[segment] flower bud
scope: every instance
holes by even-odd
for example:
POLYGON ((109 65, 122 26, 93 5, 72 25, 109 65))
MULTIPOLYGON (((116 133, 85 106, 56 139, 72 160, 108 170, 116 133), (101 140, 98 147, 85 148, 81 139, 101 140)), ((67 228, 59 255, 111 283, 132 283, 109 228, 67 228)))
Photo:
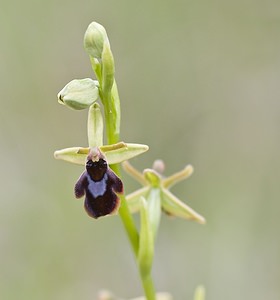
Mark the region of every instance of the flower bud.
POLYGON ((99 97, 99 93, 98 88, 95 81, 89 78, 83 79, 76 79, 69 82, 58 94, 58 102, 67 106, 75 110, 81 110, 87 108, 93 104, 99 97))
POLYGON ((92 22, 88 27, 85 33, 84 40, 84 47, 86 51, 91 57, 95 58, 100 59, 102 55, 104 43, 108 43, 109 45, 109 42, 105 28, 101 25, 95 22, 92 22))
POLYGON ((153 164, 153 168, 152 166, 153 170, 155 170, 157 173, 162 174, 163 174, 165 169, 165 165, 163 161, 164 160, 157 159, 159 160, 155 160, 153 164))

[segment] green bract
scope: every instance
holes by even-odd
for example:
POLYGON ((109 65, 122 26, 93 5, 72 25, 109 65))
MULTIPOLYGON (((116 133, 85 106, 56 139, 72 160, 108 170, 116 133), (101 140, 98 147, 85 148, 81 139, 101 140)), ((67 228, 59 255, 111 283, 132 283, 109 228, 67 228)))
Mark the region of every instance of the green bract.
POLYGON ((149 275, 151 271, 154 254, 154 239, 153 232, 151 229, 151 216, 148 207, 148 203, 142 196, 139 203, 140 205, 140 225, 141 223, 139 238, 139 248, 137 258, 138 263, 141 274, 144 278, 149 275))
POLYGON ((75 110, 81 110, 89 107, 99 98, 98 83, 90 78, 86 78, 84 79, 76 79, 69 82, 58 94, 58 102, 67 106, 75 110))

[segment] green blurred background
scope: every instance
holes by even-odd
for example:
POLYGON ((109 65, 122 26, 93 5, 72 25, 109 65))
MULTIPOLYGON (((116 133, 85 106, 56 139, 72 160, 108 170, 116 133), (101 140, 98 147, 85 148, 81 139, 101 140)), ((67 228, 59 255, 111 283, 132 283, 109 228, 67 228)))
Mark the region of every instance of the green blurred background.
MULTIPOLYGON (((153 160, 161 157, 166 163, 166 175, 171 174, 190 162, 195 166, 195 173, 189 180, 176 186, 173 192, 206 217, 208 222, 205 226, 166 217, 163 218, 156 246, 156 257, 153 271, 157 290, 171 292, 177 300, 192 299, 193 291, 198 284, 205 284, 208 300, 225 299, 280 300, 279 174, 280 74, 280 2, 275 0, 261 1, 209 1, 205 0, 141 1, 88 0, 74 1, 2 1, 0 13, 1 48, 0 52, 1 108, 0 112, 1 166, 0 235, 0 299, 52 299, 56 300, 95 299, 99 289, 105 288, 127 298, 142 294, 136 267, 119 218, 115 217, 94 221, 85 214, 82 201, 75 201, 73 194, 73 186, 83 168, 52 159, 54 150, 70 146, 86 146, 86 112, 71 111, 57 103, 56 94, 71 79, 92 76, 89 60, 83 49, 83 35, 90 21, 97 21, 105 26, 109 35, 116 63, 116 76, 122 103, 122 140, 143 143, 150 145, 150 152, 130 162, 141 169, 151 167, 153 160)), ((132 191, 139 186, 125 175, 126 192, 132 191)))

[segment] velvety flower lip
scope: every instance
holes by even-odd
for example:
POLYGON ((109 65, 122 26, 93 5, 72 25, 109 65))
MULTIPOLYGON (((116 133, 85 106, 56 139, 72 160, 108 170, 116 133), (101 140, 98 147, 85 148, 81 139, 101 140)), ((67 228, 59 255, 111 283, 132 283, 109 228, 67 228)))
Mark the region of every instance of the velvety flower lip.
POLYGON ((152 169, 146 169, 141 173, 136 169, 127 161, 122 164, 125 171, 138 181, 143 187, 130 194, 126 197, 130 211, 134 213, 139 211, 141 207, 141 198, 149 199, 153 199, 152 195, 156 194, 158 199, 160 197, 161 207, 162 211, 169 215, 195 221, 203 225, 206 221, 205 218, 198 213, 182 201, 169 191, 169 188, 181 181, 189 177, 193 173, 193 168, 191 165, 187 165, 184 169, 168 177, 163 177, 162 173, 164 169, 164 164, 161 160, 156 160, 152 169))
POLYGON ((101 152, 99 148, 96 147, 91 149, 88 156, 87 155, 86 170, 82 173, 75 186, 75 196, 78 198, 85 197, 84 207, 88 215, 96 219, 100 217, 116 213, 120 204, 120 199, 116 193, 123 194, 123 184, 119 177, 110 169, 104 156, 101 152))

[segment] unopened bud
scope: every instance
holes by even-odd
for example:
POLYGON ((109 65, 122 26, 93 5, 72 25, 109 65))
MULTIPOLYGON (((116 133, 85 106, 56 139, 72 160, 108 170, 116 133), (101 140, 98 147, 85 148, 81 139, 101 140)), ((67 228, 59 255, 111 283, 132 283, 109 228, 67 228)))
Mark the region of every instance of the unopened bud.
POLYGON ((109 43, 109 42, 105 28, 103 26, 96 22, 92 22, 88 27, 85 33, 84 40, 84 47, 86 51, 91 57, 95 58, 100 59, 102 55, 104 43, 109 43))
POLYGON ((157 159, 159 160, 155 160, 153 164, 153 169, 160 174, 163 174, 165 169, 165 165, 163 161, 164 160, 157 159))
POLYGON ((94 80, 87 78, 83 79, 76 79, 69 82, 58 94, 58 103, 66 105, 75 110, 81 110, 87 108, 93 104, 99 97, 99 93, 98 88, 94 80))

